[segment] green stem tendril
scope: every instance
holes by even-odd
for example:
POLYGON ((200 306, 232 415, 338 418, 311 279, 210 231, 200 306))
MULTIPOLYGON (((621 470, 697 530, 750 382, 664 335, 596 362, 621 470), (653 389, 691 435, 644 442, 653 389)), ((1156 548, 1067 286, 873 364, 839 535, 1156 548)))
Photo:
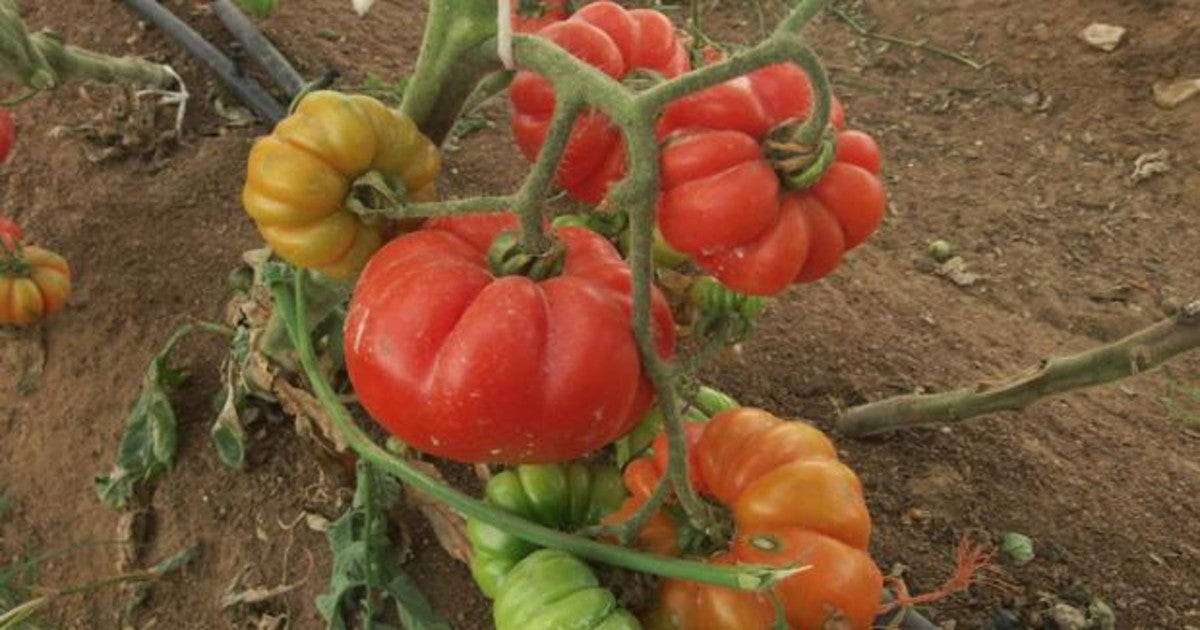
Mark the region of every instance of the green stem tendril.
POLYGON ((748 590, 764 590, 801 570, 796 568, 779 568, 754 565, 722 566, 649 554, 614 545, 606 544, 547 528, 468 496, 445 484, 434 480, 373 442, 353 421, 326 377, 319 369, 307 327, 304 290, 306 271, 297 268, 293 277, 294 289, 290 295, 285 291, 276 291, 278 308, 282 309, 298 349, 302 366, 320 403, 347 444, 362 458, 417 490, 443 502, 467 517, 480 520, 537 545, 561 550, 589 560, 664 577, 695 581, 748 590))

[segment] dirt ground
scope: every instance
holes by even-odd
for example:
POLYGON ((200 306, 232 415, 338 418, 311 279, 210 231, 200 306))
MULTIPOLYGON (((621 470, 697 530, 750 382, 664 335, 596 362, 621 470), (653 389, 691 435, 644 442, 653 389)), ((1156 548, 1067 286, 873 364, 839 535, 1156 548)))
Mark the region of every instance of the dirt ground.
MULTIPOLYGON (((875 134, 884 149, 891 210, 882 230, 825 282, 793 289, 775 304, 741 360, 713 367, 707 377, 744 401, 831 428, 837 408, 900 393, 940 389, 1014 373, 1048 355, 1073 352, 1132 333, 1200 294, 1200 98, 1166 111, 1151 99, 1155 80, 1200 76, 1200 15, 1194 0, 873 1, 839 5, 887 33, 935 44, 989 65, 981 71, 931 52, 861 36, 831 14, 809 27, 848 109, 850 124, 875 134), (962 287, 932 272, 925 246, 935 237, 953 241, 978 282, 962 287), (1118 49, 1107 53, 1085 46, 1076 33, 1093 21, 1129 29, 1118 49), (1170 170, 1135 183, 1129 178, 1140 155, 1166 149, 1170 170)), ((0 171, 0 213, 22 221, 33 239, 65 255, 74 269, 75 293, 67 310, 39 332, 0 331, 0 490, 11 506, 0 519, 0 568, 22 553, 58 552, 40 564, 40 583, 61 586, 114 572, 118 516, 97 501, 91 478, 108 471, 146 363, 180 322, 220 315, 227 274, 259 240, 238 202, 244 158, 261 126, 238 126, 220 114, 232 100, 181 50, 112 1, 19 2, 33 27, 52 26, 80 45, 111 53, 148 55, 177 67, 194 93, 182 146, 163 154, 90 161, 94 146, 50 131, 105 111, 116 90, 74 86, 40 96, 20 109, 17 153, 0 171), (44 345, 44 372, 27 373, 44 345)), ((844 455, 862 476, 876 525, 871 551, 885 571, 901 563, 912 591, 933 589, 946 577, 960 536, 995 542, 1012 530, 1033 538, 1037 558, 1022 567, 1002 564, 1017 593, 977 587, 925 610, 944 627, 1043 627, 1052 604, 1110 606, 1118 628, 1200 628, 1200 403, 1187 400, 1200 386, 1200 355, 1124 383, 1045 401, 1022 413, 863 441, 837 437, 844 455)), ((247 471, 233 474, 220 463, 208 439, 223 343, 207 338, 186 343, 181 358, 194 368, 176 397, 182 430, 178 463, 157 485, 152 561, 196 544, 200 554, 187 569, 156 584, 147 603, 125 615, 120 591, 109 590, 70 599, 43 618, 52 628, 253 628, 269 616, 286 615, 290 628, 322 627, 312 600, 325 589, 331 565, 327 542, 300 518, 308 510, 334 517, 338 493, 285 424, 267 424, 253 432, 247 471), (240 588, 299 585, 261 604, 221 609, 220 597, 240 574, 240 588)), ((423 2, 381 0, 367 20, 356 18, 345 0, 283 0, 281 10, 260 25, 309 77, 335 66, 351 86, 371 72, 392 80, 409 68, 418 48, 423 2)), ((496 122, 449 153, 444 190, 451 195, 508 191, 524 168, 507 135, 502 100, 487 110, 496 122)), ((466 569, 447 559, 415 517, 410 572, 457 628, 490 628, 488 605, 475 592, 466 569)), ((717 2, 711 19, 722 38, 751 39, 758 29, 748 2, 717 2)), ((163 3, 222 45, 231 40, 198 1, 163 3)))

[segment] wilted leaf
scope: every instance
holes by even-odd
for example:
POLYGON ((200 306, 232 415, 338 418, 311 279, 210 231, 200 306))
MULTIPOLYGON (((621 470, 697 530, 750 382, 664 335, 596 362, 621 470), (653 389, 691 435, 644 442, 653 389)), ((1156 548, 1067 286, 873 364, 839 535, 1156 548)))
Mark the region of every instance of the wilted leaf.
POLYGON ((350 618, 351 605, 357 601, 361 615, 375 619, 380 613, 372 604, 373 598, 367 596, 368 591, 382 591, 385 598, 394 604, 404 626, 410 630, 450 630, 450 625, 440 618, 400 564, 400 550, 396 549, 388 534, 388 524, 385 513, 399 502, 399 487, 396 481, 374 469, 368 462, 360 460, 357 470, 357 488, 351 507, 332 524, 327 534, 334 557, 329 591, 317 598, 317 607, 331 630, 343 630, 360 625, 350 618))
POLYGON ((1092 23, 1081 31, 1079 34, 1080 39, 1091 46, 1107 52, 1112 52, 1118 46, 1126 31, 1123 27, 1099 23, 1092 23))
POLYGON ((1130 176, 1131 183, 1137 183, 1159 174, 1170 171, 1170 152, 1164 148, 1160 150, 1141 154, 1134 160, 1134 169, 1130 176))
POLYGON ((246 406, 248 392, 242 372, 249 350, 249 328, 239 327, 231 344, 231 352, 226 358, 222 367, 224 387, 224 402, 210 432, 220 459, 228 466, 239 471, 244 467, 246 434, 241 418, 246 406))
POLYGON ((123 509, 129 505, 141 485, 148 483, 172 465, 177 443, 176 416, 166 393, 182 383, 186 376, 169 365, 170 354, 178 337, 173 335, 171 342, 153 359, 144 376, 141 391, 126 422, 126 427, 119 446, 115 467, 109 474, 95 478, 98 495, 102 502, 114 509, 123 509))

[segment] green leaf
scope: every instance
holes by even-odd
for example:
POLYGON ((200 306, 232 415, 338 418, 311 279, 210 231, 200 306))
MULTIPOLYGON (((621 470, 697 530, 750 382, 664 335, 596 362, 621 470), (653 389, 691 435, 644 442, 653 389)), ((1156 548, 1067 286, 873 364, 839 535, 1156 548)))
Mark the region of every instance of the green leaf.
POLYGON ((361 614, 375 621, 380 613, 373 603, 379 595, 391 600, 404 627, 410 630, 449 630, 450 625, 440 618, 409 576, 405 573, 399 560, 401 554, 389 537, 386 513, 399 502, 400 486, 394 479, 381 473, 364 460, 359 460, 357 472, 358 486, 350 509, 332 524, 327 534, 334 557, 329 590, 315 600, 318 608, 331 630, 340 630, 365 624, 355 623, 351 616, 355 602, 361 614))
POLYGON ((1001 549, 1004 554, 1012 560, 1013 564, 1020 566, 1028 563, 1034 559, 1034 542, 1027 536, 1017 532, 1008 532, 1003 536, 1001 544, 1001 549))
POLYGON ((125 430, 118 449, 117 460, 112 471, 95 479, 99 498, 106 505, 114 509, 123 509, 131 503, 139 489, 172 465, 177 447, 177 420, 167 394, 186 380, 186 373, 172 367, 169 362, 170 355, 179 339, 190 329, 185 328, 173 335, 162 350, 151 362, 144 376, 141 390, 126 421, 125 430))

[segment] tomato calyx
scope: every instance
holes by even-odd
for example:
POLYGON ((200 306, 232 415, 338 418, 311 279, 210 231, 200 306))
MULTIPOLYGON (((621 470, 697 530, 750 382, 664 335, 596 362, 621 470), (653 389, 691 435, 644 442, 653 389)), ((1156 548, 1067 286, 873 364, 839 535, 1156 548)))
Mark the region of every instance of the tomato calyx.
POLYGON ((487 254, 489 268, 494 276, 524 276, 536 281, 545 280, 562 274, 566 252, 562 243, 549 236, 551 244, 548 250, 541 254, 529 254, 522 245, 519 231, 506 231, 500 233, 493 242, 487 254))
POLYGON ((397 208, 403 205, 407 191, 402 181, 393 180, 376 170, 371 170, 356 179, 351 183, 350 190, 346 203, 348 208, 361 215, 374 213, 371 211, 397 208))
POLYGON ((0 239, 0 277, 21 278, 31 277, 32 265, 21 254, 22 246, 18 243, 11 247, 2 239, 0 239))
POLYGON ((768 300, 764 297, 744 294, 728 288, 718 280, 710 276, 703 276, 694 281, 688 291, 689 302, 697 311, 692 327, 693 335, 700 339, 723 337, 723 341, 730 343, 737 343, 748 337, 767 306, 768 300))
POLYGON ((800 142, 797 137, 804 124, 803 120, 791 119, 771 129, 763 145, 764 153, 785 186, 793 190, 802 190, 813 186, 824 174, 836 159, 836 135, 832 127, 826 128, 817 144, 800 142))

